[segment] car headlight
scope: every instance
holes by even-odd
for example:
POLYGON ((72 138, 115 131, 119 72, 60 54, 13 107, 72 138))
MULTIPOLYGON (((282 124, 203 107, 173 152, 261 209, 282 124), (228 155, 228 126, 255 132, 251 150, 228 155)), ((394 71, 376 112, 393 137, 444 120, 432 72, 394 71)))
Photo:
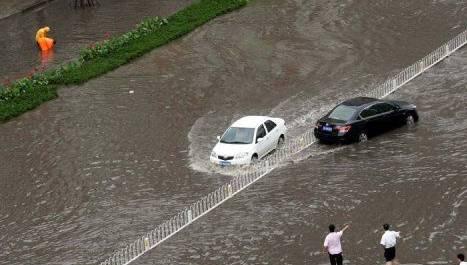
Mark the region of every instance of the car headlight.
POLYGON ((213 157, 217 158, 217 156, 216 152, 212 151, 211 153, 211 157, 213 157))
POLYGON ((239 153, 235 155, 235 158, 240 159, 244 159, 242 158, 248 157, 249 153, 247 152, 241 152, 243 153, 239 153))

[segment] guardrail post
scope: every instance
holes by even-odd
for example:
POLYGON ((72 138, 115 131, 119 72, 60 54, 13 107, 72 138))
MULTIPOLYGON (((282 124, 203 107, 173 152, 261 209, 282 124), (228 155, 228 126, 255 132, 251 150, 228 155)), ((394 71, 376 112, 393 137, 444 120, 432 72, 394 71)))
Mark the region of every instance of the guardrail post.
POLYGON ((188 218, 188 223, 192 221, 193 219, 193 217, 191 209, 190 208, 187 212, 188 218))

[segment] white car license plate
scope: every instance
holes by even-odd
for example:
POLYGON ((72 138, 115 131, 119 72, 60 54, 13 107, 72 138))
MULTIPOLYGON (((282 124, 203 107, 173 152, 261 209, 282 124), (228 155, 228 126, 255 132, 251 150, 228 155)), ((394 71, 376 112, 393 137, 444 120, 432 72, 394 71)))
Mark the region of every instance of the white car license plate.
POLYGON ((332 132, 332 127, 327 126, 323 126, 322 129, 323 131, 328 132, 332 132))
POLYGON ((220 161, 220 165, 222 166, 226 166, 231 165, 231 162, 227 161, 220 161))

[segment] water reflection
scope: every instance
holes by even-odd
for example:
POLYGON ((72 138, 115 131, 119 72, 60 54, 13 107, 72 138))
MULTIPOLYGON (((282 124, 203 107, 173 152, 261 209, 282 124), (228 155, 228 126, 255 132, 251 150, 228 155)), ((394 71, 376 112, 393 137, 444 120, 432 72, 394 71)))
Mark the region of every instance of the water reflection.
POLYGON ((41 63, 40 65, 40 69, 44 69, 48 68, 53 61, 54 57, 54 49, 50 49, 45 51, 40 51, 40 59, 41 63))

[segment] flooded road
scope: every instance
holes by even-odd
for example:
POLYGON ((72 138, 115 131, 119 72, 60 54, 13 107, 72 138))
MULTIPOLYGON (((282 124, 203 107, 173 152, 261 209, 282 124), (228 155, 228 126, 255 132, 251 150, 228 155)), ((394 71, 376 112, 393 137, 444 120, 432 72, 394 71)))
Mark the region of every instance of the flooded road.
POLYGON ((142 0, 135 1, 115 0, 99 0, 100 6, 89 8, 73 8, 70 0, 57 0, 25 13, 16 14, 4 19, 0 19, 0 27, 4 33, 0 41, 0 57, 2 62, 0 66, 0 82, 10 81, 26 76, 35 69, 39 70, 59 64, 64 61, 72 59, 78 56, 80 50, 91 44, 130 30, 145 17, 162 16, 167 16, 171 14, 192 2, 191 0, 158 0, 154 1, 142 0), (39 51, 34 40, 36 31, 47 24, 51 29, 50 35, 58 42, 53 51, 43 53, 39 51))
POLYGON ((300 156, 314 155, 275 171, 187 229, 140 259, 136 264, 328 264, 328 257, 322 253, 322 244, 330 222, 342 227, 345 222, 352 225, 344 235, 344 258, 351 264, 383 264, 384 260, 379 242, 382 232, 381 225, 386 222, 393 224, 395 229, 401 231, 402 238, 398 247, 398 255, 402 264, 454 264, 455 255, 459 252, 464 252, 467 239, 466 213, 467 209, 467 141, 464 136, 467 125, 467 110, 464 105, 467 98, 467 81, 466 72, 467 50, 463 49, 396 92, 390 98, 407 100, 416 104, 421 116, 420 122, 413 128, 403 127, 375 138, 366 143, 340 147, 334 152, 325 153, 316 146, 303 152, 300 156))
MULTIPOLYGON (((206 161, 217 136, 234 118, 251 114, 270 114, 286 118, 291 138, 311 127, 316 118, 340 100, 364 90, 417 60, 464 29, 467 4, 458 1, 394 3, 371 1, 364 3, 333 1, 302 1, 256 0, 242 10, 216 19, 184 38, 164 47, 83 86, 61 89, 59 98, 0 126, 1 153, 0 264, 28 264, 31 260, 39 264, 91 264, 103 260, 115 250, 126 245, 176 212, 230 179, 227 175, 217 174, 206 161)), ((465 136, 465 96, 465 70, 466 52, 462 50, 397 93, 393 96, 414 101, 421 111, 421 123, 413 129, 401 129, 374 139, 365 145, 353 145, 331 152, 329 148, 313 147, 304 154, 321 154, 284 166, 147 255, 134 264, 326 264, 326 257, 318 254, 328 222, 353 222, 345 243, 346 258, 355 264, 376 264, 381 253, 377 242, 380 224, 386 221, 397 225, 408 238, 401 244, 401 260, 420 264, 426 261, 450 261, 451 252, 462 247, 466 240, 465 225, 460 220, 465 219, 465 136), (456 117, 460 122, 452 123, 452 107, 459 110, 456 117)))

